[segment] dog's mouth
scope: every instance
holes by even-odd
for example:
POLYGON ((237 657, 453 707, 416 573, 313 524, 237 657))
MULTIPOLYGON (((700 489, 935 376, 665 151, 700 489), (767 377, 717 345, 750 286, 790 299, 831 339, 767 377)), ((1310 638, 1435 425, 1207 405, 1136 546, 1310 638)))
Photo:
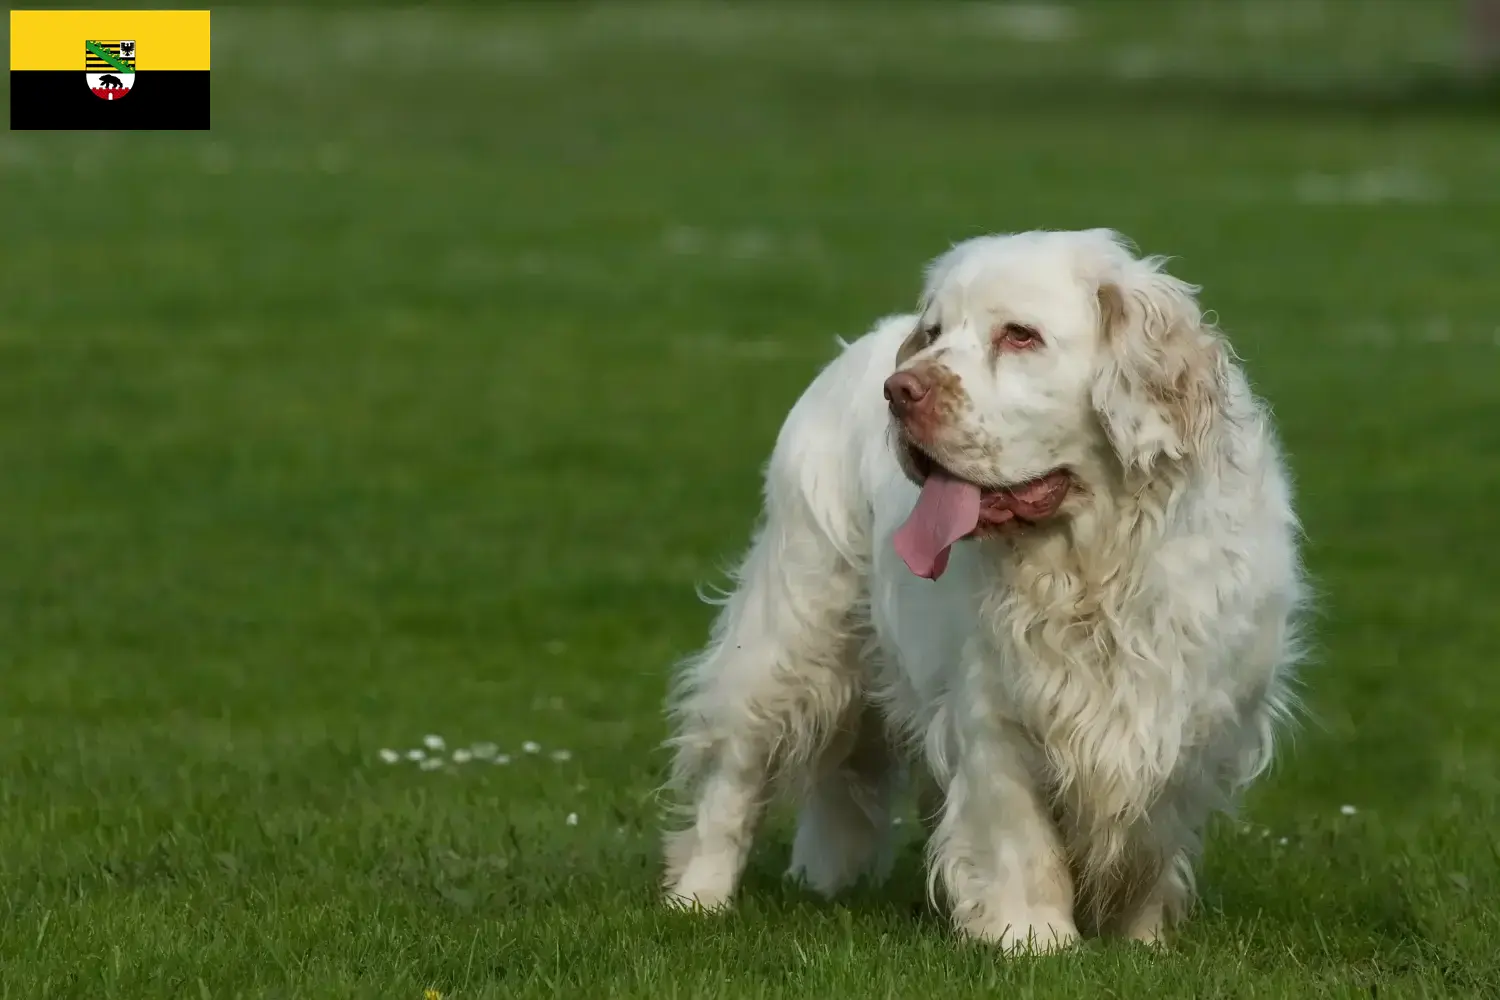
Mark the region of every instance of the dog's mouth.
POLYGON ((1073 476, 1065 469, 1056 469, 1037 477, 1001 487, 982 486, 955 475, 913 442, 901 441, 908 470, 921 485, 921 494, 911 514, 895 534, 894 542, 897 553, 916 576, 935 580, 945 571, 952 545, 961 539, 988 532, 1009 523, 1032 524, 1055 516, 1072 488, 1073 476))

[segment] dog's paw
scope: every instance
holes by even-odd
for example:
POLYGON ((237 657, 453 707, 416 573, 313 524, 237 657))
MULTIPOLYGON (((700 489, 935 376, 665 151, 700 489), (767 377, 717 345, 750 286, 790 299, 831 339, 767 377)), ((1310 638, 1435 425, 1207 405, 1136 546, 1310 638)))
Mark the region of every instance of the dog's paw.
POLYGON ((852 888, 865 878, 875 880, 881 877, 877 864, 866 857, 832 857, 826 852, 816 854, 794 850, 792 862, 784 877, 795 885, 830 899, 852 888))
POLYGON ((1146 945, 1154 950, 1164 950, 1169 946, 1166 935, 1167 929, 1161 905, 1145 908, 1130 920, 1124 928, 1124 937, 1128 940, 1146 945))
POLYGON ((707 891, 697 891, 678 886, 665 888, 662 897, 663 901, 668 907, 683 911, 709 913, 720 912, 727 909, 730 901, 728 895, 707 891))
POLYGON ((710 913, 724 910, 729 906, 736 880, 733 871, 725 866, 712 864, 708 859, 697 858, 690 862, 677 877, 668 880, 662 896, 667 905, 678 909, 710 913))
POLYGON ((977 940, 996 946, 1007 955, 1042 955, 1055 953, 1068 949, 1078 941, 1080 936, 1072 920, 1060 914, 1045 914, 1031 913, 1012 918, 992 918, 959 927, 962 933, 977 940))

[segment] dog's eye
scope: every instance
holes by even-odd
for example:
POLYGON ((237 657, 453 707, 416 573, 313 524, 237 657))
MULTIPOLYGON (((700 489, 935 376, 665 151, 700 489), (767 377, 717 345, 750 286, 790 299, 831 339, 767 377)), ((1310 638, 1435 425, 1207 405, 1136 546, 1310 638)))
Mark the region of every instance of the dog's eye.
POLYGON ((922 330, 926 345, 930 345, 936 341, 942 332, 940 324, 934 324, 922 330))
POLYGON ((1021 350, 1039 347, 1042 343, 1041 335, 1035 328, 1017 323, 1006 323, 995 333, 995 339, 997 346, 1014 350, 1021 350))

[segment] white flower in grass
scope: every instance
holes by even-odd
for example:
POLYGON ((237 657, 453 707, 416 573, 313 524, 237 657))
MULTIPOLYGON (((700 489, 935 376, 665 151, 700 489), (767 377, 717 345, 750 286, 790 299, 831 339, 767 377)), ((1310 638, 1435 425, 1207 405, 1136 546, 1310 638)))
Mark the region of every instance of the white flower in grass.
POLYGON ((522 746, 522 750, 528 754, 535 754, 541 751, 541 746, 537 743, 533 741, 526 741, 522 746))
POLYGON ((423 743, 427 749, 435 751, 443 751, 446 747, 445 740, 439 735, 431 734, 423 737, 423 743))
POLYGON ((426 756, 425 751, 419 748, 414 748, 406 752, 406 759, 413 761, 422 761, 426 756))
POLYGON ((452 761, 456 764, 461 764, 466 763, 473 759, 473 753, 466 749, 461 748, 453 751, 452 756, 452 761))
POLYGON ((424 771, 430 771, 438 769, 442 767, 444 762, 441 758, 427 758, 420 762, 419 767, 424 771))
POLYGON ((493 764, 498 765, 507 765, 511 763, 511 756, 508 754, 497 754, 493 760, 493 764))
POLYGON ((387 748, 379 750, 379 757, 385 764, 395 764, 401 759, 401 755, 397 751, 387 748))
POLYGON ((577 813, 569 813, 565 821, 567 826, 578 826, 578 817, 577 813))
POLYGON ((563 762, 569 761, 572 757, 571 751, 563 749, 552 752, 551 757, 554 761, 563 762))

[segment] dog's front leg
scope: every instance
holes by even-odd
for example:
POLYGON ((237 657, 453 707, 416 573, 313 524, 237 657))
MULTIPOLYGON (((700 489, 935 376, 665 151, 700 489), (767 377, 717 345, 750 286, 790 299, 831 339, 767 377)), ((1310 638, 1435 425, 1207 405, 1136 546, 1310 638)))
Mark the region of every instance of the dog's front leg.
POLYGON ((985 720, 957 739, 958 755, 947 789, 943 812, 931 844, 932 882, 940 883, 950 902, 955 926, 962 934, 999 945, 1006 951, 1048 952, 1064 948, 1079 938, 1073 917, 1074 887, 1060 838, 1027 760, 1032 751, 1020 734, 1002 723, 985 720))

